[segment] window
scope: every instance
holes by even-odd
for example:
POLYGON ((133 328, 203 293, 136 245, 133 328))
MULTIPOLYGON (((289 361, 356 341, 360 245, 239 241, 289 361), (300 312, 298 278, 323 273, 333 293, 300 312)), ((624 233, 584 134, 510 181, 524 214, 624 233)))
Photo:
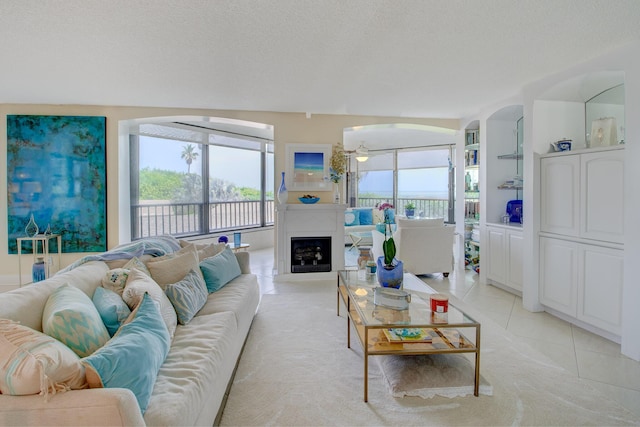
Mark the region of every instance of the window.
POLYGON ((139 124, 138 131, 130 136, 131 209, 132 239, 165 234, 176 236, 203 235, 223 231, 269 226, 273 225, 274 212, 273 191, 273 142, 269 140, 210 129, 203 130, 179 123, 139 124))
POLYGON ((443 146, 377 151, 369 151, 369 159, 365 162, 351 161, 351 166, 357 170, 356 194, 358 206, 374 206, 383 202, 392 203, 400 214, 404 213, 405 205, 412 202, 415 206, 415 215, 426 217, 443 217, 448 222, 454 222, 454 171, 449 160, 454 157, 454 146, 443 146))

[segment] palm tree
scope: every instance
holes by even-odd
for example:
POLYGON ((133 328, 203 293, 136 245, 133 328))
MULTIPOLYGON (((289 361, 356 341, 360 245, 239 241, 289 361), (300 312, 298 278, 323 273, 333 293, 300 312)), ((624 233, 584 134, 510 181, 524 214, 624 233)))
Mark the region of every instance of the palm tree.
POLYGON ((184 149, 181 154, 181 158, 185 160, 187 164, 188 168, 188 175, 190 172, 190 167, 193 161, 198 157, 199 153, 193 150, 196 148, 192 144, 188 144, 188 145, 184 147, 184 149))

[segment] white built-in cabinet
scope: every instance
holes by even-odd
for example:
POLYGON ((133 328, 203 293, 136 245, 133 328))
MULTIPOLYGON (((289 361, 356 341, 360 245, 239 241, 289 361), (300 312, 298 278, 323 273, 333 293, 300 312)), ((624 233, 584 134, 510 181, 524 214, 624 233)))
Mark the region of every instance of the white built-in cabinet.
POLYGON ((484 268, 486 268, 487 279, 496 285, 519 294, 522 292, 523 272, 522 264, 523 262, 523 234, 521 229, 512 226, 504 225, 492 224, 486 226, 486 242, 483 246, 485 247, 486 260, 484 268))
POLYGON ((546 306, 613 334, 620 334, 623 275, 624 243, 623 217, 624 207, 624 145, 590 150, 544 155, 540 159, 540 271, 540 302, 546 306))

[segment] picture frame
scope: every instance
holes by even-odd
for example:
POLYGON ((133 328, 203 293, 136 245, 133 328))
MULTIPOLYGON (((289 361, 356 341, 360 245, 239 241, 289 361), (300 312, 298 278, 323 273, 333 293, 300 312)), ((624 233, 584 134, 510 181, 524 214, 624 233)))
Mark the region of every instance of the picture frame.
POLYGON ((285 178, 287 187, 290 191, 331 191, 332 187, 329 178, 329 172, 330 159, 332 152, 332 148, 331 144, 286 144, 286 174, 285 178))
POLYGON ((617 130, 616 119, 613 117, 604 117, 592 121, 592 123, 589 148, 610 146, 618 144, 617 137, 617 130))

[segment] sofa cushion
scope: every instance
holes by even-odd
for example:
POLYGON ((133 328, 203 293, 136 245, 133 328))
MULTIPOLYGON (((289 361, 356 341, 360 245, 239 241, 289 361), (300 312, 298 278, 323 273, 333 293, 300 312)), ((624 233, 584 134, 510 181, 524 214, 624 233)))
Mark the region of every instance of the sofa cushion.
POLYGON ((173 305, 177 315, 179 324, 187 324, 204 305, 206 303, 208 294, 206 285, 202 276, 192 269, 183 280, 174 284, 167 285, 165 292, 173 305))
POLYGON ((373 215, 372 208, 357 208, 353 211, 358 213, 359 218, 359 225, 373 225, 373 215))
POLYGON ((199 271, 199 257, 195 245, 191 244, 174 253, 152 259, 147 262, 147 266, 154 280, 163 290, 169 284, 178 282, 184 278, 190 270, 199 271))
POLYGON ((82 359, 90 388, 126 388, 131 390, 135 395, 142 413, 146 410, 157 376, 158 372, 168 353, 171 341, 158 307, 148 294, 144 294, 140 303, 132 315, 133 319, 121 327, 118 333, 102 348, 90 356, 82 359))
POLYGON ((226 248, 224 251, 212 257, 206 259, 199 264, 209 293, 215 292, 220 289, 236 277, 240 276, 241 272, 237 259, 230 248, 226 248))
POLYGON ((71 389, 81 389, 86 387, 85 369, 80 362, 80 358, 69 348, 54 338, 12 321, 5 319, 0 319, 0 393, 8 395, 27 395, 41 393, 45 395, 49 393, 71 389))
POLYGON ((162 317, 165 323, 170 336, 173 337, 177 323, 177 316, 172 304, 164 292, 154 280, 141 271, 134 268, 130 272, 126 287, 123 292, 123 299, 132 310, 141 302, 145 293, 148 293, 153 300, 158 304, 162 317))
POLYGON ((228 380, 237 360, 237 356, 233 350, 238 339, 244 341, 244 337, 239 337, 234 315, 230 311, 208 315, 198 315, 187 325, 179 325, 177 329, 168 355, 160 369, 149 405, 144 416, 147 425, 197 425, 198 418, 202 412, 213 411, 213 418, 224 396, 228 380))
POLYGON ((143 261, 137 257, 133 257, 121 268, 127 269, 131 269, 136 268, 148 275, 151 276, 150 272, 143 261))
POLYGON ((122 298, 122 297, 115 292, 101 287, 97 287, 92 299, 99 313, 101 318, 112 338, 119 328, 127 319, 131 313, 131 311, 122 298))
POLYGON ((427 227, 431 227, 444 226, 444 218, 435 218, 413 219, 408 219, 398 218, 398 227, 405 228, 427 227))
POLYGON ((347 226, 355 226, 360 225, 359 218, 359 214, 358 212, 351 209, 347 209, 346 211, 345 209, 345 218, 344 225, 347 226))
POLYGON ((42 317, 43 332, 48 335, 59 340, 70 348, 80 357, 88 356, 101 347, 109 340, 110 336, 95 306, 90 298, 78 288, 66 284, 54 290, 49 297, 45 306, 42 317))

